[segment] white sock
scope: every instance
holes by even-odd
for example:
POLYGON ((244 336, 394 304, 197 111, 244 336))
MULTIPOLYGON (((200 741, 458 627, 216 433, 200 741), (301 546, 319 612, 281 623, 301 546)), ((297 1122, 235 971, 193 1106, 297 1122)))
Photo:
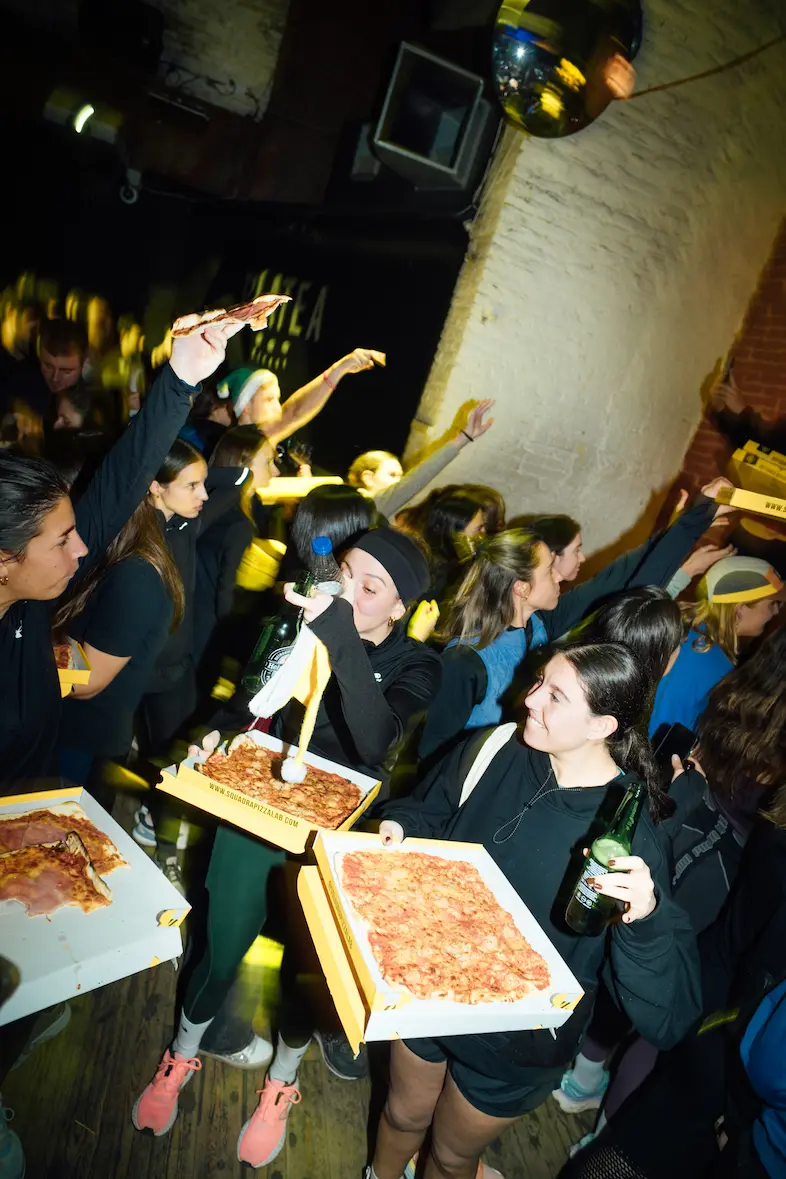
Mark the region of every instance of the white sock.
POLYGON ((296 1082, 300 1064, 308 1049, 309 1044, 296 1048, 289 1047, 283 1040, 282 1036, 278 1034, 275 1055, 269 1069, 269 1077, 290 1086, 296 1082))
POLYGON ((204 1033, 213 1021, 212 1019, 202 1023, 194 1023, 181 1014, 178 1030, 175 1039, 172 1044, 172 1052, 189 1059, 196 1056, 204 1033))
POLYGON ((604 1063, 590 1060, 580 1053, 576 1057, 573 1067, 573 1078, 579 1087, 588 1092, 594 1092, 601 1086, 604 1063))

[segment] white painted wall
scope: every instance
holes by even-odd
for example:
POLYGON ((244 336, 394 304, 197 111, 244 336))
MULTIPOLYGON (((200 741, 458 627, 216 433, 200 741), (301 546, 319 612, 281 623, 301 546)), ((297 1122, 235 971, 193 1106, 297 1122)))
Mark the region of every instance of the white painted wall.
MULTIPOLYGON (((409 455, 448 425, 458 405, 471 396, 496 396, 496 426, 484 441, 464 450, 448 474, 453 479, 489 482, 505 494, 510 511, 565 510, 581 519, 590 551, 609 544, 639 519, 654 490, 663 490, 674 476, 701 413, 701 383, 733 341, 786 207, 786 44, 782 43, 747 64, 712 78, 610 108, 593 127, 562 141, 535 140, 510 130, 488 191, 418 417, 410 441, 409 455)), ((637 62, 637 90, 696 73, 748 51, 779 33, 779 0, 645 0, 645 42, 637 62)))

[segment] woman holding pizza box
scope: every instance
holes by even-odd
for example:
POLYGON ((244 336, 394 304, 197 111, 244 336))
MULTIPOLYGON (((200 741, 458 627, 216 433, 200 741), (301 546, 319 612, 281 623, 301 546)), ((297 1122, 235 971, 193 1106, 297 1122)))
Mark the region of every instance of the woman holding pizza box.
POLYGON ((568 645, 552 657, 527 699, 527 723, 494 756, 461 806, 462 785, 490 730, 469 737, 431 772, 422 798, 388 803, 380 830, 382 843, 396 843, 409 835, 481 843, 504 872, 580 982, 586 996, 561 1028, 393 1042, 390 1089, 380 1123, 375 1156, 366 1179, 400 1179, 431 1128, 432 1135, 423 1179, 475 1179, 483 1151, 512 1122, 547 1099, 574 1054, 591 1014, 601 975, 615 999, 641 1033, 665 1048, 679 1041, 700 1008, 697 952, 689 919, 671 899, 668 855, 656 822, 668 809, 648 742, 640 733, 651 691, 651 677, 622 643, 568 645), (595 889, 626 904, 623 916, 605 937, 575 936, 561 917, 595 822, 614 807, 632 778, 646 782, 648 805, 634 833, 632 855, 616 862, 613 873, 594 877, 595 889))
MULTIPOLYGON (((426 558, 412 538, 382 526, 357 536, 343 557, 344 595, 337 599, 320 593, 306 600, 287 587, 287 600, 303 608, 306 622, 327 649, 332 670, 319 707, 310 752, 377 778, 386 778, 385 766, 415 716, 425 708, 438 686, 440 658, 397 625, 428 585, 429 572, 426 558)), ((209 897, 207 950, 189 980, 176 1039, 163 1057, 156 1074, 133 1107, 134 1126, 159 1136, 167 1133, 176 1119, 179 1092, 201 1066, 197 1057, 202 1039, 226 998, 242 960, 266 920, 268 879, 271 869, 285 859, 285 852, 237 829, 219 825, 207 877, 209 897)), ((274 1160, 283 1145, 289 1108, 301 1099, 296 1085, 299 1066, 312 1037, 313 1024, 305 1007, 298 1000, 289 954, 286 950, 281 977, 293 982, 283 985, 278 1044, 258 1106, 240 1134, 237 1157, 257 1168, 274 1160)), ((272 718, 271 734, 288 743, 298 744, 303 706, 294 700, 272 718)), ((253 1068, 268 1064, 274 1049, 256 1035, 244 1049, 231 1055, 210 1052, 238 1067, 253 1068)), ((248 726, 249 714, 242 707, 216 718, 223 732, 248 726)), ((331 1037, 317 1036, 329 1069, 346 1077, 330 1050, 331 1037)), ((216 731, 204 740, 204 748, 213 750, 221 739, 216 731)))
POLYGON ((57 775, 56 743, 62 702, 52 647, 52 617, 57 604, 71 582, 85 578, 133 514, 188 414, 194 392, 224 359, 227 339, 243 326, 239 322, 206 328, 174 342, 170 363, 161 371, 144 405, 102 463, 75 508, 71 504, 67 482, 49 462, 0 452, 0 690, 4 702, 0 713, 0 771, 3 783, 27 784, 57 775))

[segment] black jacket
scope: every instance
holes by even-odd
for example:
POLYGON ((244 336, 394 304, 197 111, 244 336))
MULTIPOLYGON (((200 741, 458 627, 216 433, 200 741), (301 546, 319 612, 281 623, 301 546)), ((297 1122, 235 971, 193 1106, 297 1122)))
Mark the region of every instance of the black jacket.
POLYGON ((506 1077, 566 1064, 572 1059, 592 1010, 593 1000, 601 974, 621 1010, 648 1041, 664 1048, 675 1044, 690 1026, 700 1009, 698 954, 690 922, 671 898, 669 865, 665 843, 645 813, 641 818, 633 842, 633 852, 648 863, 659 896, 656 910, 642 922, 614 925, 605 937, 584 937, 574 934, 564 922, 564 910, 581 865, 581 852, 598 832, 597 822, 609 819, 629 779, 626 774, 598 787, 573 789, 551 786, 516 825, 516 819, 550 775, 550 758, 513 738, 496 756, 463 806, 457 806, 469 761, 464 751, 478 746, 476 733, 451 753, 430 775, 423 800, 398 800, 386 804, 382 817, 399 821, 407 835, 481 843, 498 864, 586 991, 585 997, 554 1038, 549 1030, 466 1036, 450 1040, 451 1048, 487 1075, 506 1077))
POLYGON ((772 422, 765 421, 751 407, 747 407, 739 414, 724 409, 715 413, 715 421, 720 431, 725 435, 735 448, 742 448, 750 440, 781 453, 786 452, 786 417, 772 422))
MULTIPOLYGON (((440 658, 422 643, 410 638, 398 625, 379 646, 361 640, 355 627, 350 604, 338 599, 309 627, 327 647, 332 673, 319 708, 309 751, 355 770, 388 780, 385 766, 415 716, 425 710, 437 689, 440 675, 440 658)), ((287 742, 298 743, 304 708, 294 700, 273 718, 271 734, 287 742)), ((215 718, 214 725, 223 733, 248 726, 247 696, 238 691, 230 706, 215 718)))
POLYGON ((251 477, 247 468, 210 468, 205 484, 209 497, 197 518, 189 520, 174 514, 168 522, 161 512, 157 514, 166 542, 182 578, 184 593, 184 614, 180 625, 169 637, 158 657, 154 671, 149 681, 147 692, 163 692, 176 683, 194 657, 195 627, 195 601, 197 562, 197 542, 202 533, 238 504, 242 485, 245 479, 251 477))
MULTIPOLYGON (((30 779, 41 779, 55 773, 55 749, 61 710, 61 698, 52 645, 51 618, 58 601, 23 601, 13 604, 0 620, 0 777, 4 785, 11 783, 32 785, 30 779)), ((128 521, 148 489, 189 410, 193 389, 178 379, 168 364, 159 374, 144 405, 102 463, 75 508, 76 527, 89 550, 72 582, 80 580, 102 556, 107 546, 128 521)))
MULTIPOLYGON (((537 612, 550 640, 557 639, 571 629, 608 595, 634 586, 667 584, 710 523, 716 505, 700 494, 693 505, 666 531, 630 552, 622 555, 592 578, 573 589, 562 594, 554 610, 537 612)), ((442 657, 445 665, 441 688, 430 710, 419 748, 420 756, 429 758, 448 751, 464 730, 474 707, 483 700, 487 689, 487 674, 482 659, 470 645, 460 644, 445 650, 442 657)))

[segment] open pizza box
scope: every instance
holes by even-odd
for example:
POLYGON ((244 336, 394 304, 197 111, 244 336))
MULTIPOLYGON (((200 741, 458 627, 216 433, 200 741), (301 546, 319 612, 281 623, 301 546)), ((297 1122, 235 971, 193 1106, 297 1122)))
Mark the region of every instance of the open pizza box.
POLYGON ((544 957, 551 977, 548 987, 515 1002, 462 1003, 443 999, 422 1000, 385 982, 370 949, 364 925, 343 893, 339 865, 340 855, 349 851, 382 849, 379 836, 361 833, 321 832, 314 844, 317 865, 301 868, 298 878, 298 892, 308 924, 339 1018, 355 1053, 363 1041, 483 1033, 557 1027, 566 1022, 584 994, 579 983, 497 865, 481 845, 413 838, 384 849, 391 859, 413 852, 430 852, 443 858, 467 861, 475 866, 501 906, 508 911, 532 948, 544 957))
POLYGON ((70 649, 69 667, 65 668, 58 668, 58 675, 62 697, 68 696, 75 684, 83 685, 89 683, 91 672, 91 667, 80 644, 76 640, 69 638, 66 641, 70 649))
POLYGON ((0 903, 0 949, 20 969, 20 986, 0 1009, 0 1026, 52 1005, 175 958, 183 952, 180 925, 191 908, 150 859, 98 803, 81 788, 72 788, 0 798, 0 817, 77 802, 96 827, 108 836, 128 865, 106 873, 105 882, 111 891, 111 905, 86 913, 76 906, 65 906, 48 915, 28 916, 21 904, 11 901, 0 903))
MULTIPOLYGON (((286 787, 282 782, 281 807, 277 808, 210 779, 195 769, 195 764, 206 761, 208 754, 201 751, 198 756, 187 758, 176 766, 170 766, 162 772, 159 788, 189 804, 216 816, 274 845, 295 853, 304 852, 313 834, 322 829, 306 820, 286 813, 286 787)), ((362 795, 360 804, 340 825, 339 830, 346 830, 353 826, 375 799, 381 786, 380 781, 308 752, 304 759, 306 765, 341 776, 358 786, 362 795)), ((297 747, 284 744, 281 740, 252 729, 246 735, 259 745, 283 756, 297 754, 297 747)), ((226 741, 219 749, 226 750, 226 741)))

